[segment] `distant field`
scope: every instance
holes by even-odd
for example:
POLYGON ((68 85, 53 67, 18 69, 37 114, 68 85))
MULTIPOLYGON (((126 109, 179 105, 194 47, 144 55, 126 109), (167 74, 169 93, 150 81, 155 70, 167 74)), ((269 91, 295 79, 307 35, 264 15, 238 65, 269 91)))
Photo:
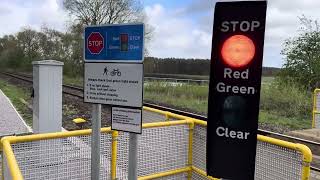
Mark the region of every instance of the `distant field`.
POLYGON ((191 79, 204 80, 208 80, 209 78, 209 76, 205 75, 194 75, 178 74, 145 74, 145 77, 153 77, 164 78, 168 78, 185 79, 191 79))
MULTIPOLYGON (((176 76, 172 75, 167 75, 163 76, 163 75, 161 76, 157 76, 155 77, 162 78, 168 78, 185 79, 203 80, 209 80, 209 78, 208 76, 204 76, 186 75, 180 75, 176 76)), ((83 86, 83 78, 81 77, 76 77, 64 76, 64 78, 63 80, 65 84, 81 86, 83 86)), ((266 84, 271 83, 274 79, 274 77, 262 77, 262 84, 266 84)), ((155 76, 150 76, 147 74, 145 74, 145 77, 153 77, 155 76)))

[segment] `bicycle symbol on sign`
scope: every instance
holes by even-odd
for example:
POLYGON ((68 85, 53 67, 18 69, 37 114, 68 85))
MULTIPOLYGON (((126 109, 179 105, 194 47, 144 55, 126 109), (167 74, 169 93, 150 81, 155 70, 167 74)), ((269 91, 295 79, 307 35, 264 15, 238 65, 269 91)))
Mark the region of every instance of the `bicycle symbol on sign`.
POLYGON ((118 75, 116 76, 121 76, 121 71, 120 73, 119 69, 112 69, 114 70, 110 72, 110 75, 113 76, 118 75))
POLYGON ((116 76, 121 76, 121 73, 119 69, 113 69, 113 71, 109 72, 108 69, 108 67, 105 67, 104 70, 103 75, 109 76, 108 75, 114 76, 118 75, 116 76))

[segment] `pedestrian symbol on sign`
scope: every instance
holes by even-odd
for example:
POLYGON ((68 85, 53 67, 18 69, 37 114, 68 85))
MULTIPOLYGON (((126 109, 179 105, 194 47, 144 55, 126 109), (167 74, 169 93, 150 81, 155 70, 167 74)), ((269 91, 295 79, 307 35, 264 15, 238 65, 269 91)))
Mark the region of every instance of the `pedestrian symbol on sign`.
POLYGON ((108 72, 107 65, 104 69, 104 71, 103 75, 108 75, 108 72))

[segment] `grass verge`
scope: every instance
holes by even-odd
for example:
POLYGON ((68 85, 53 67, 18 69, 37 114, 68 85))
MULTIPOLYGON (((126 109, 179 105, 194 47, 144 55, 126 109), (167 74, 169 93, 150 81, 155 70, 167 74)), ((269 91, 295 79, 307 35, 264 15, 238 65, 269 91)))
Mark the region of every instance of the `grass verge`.
POLYGON ((264 111, 265 110, 260 110, 259 115, 259 121, 260 123, 271 124, 275 126, 284 127, 288 127, 286 128, 296 130, 301 129, 310 129, 312 124, 310 123, 312 122, 311 120, 296 118, 280 116, 279 115, 264 111))
POLYGON ((32 127, 32 113, 28 112, 30 111, 27 106, 22 102, 23 100, 27 102, 30 100, 30 94, 27 89, 25 89, 9 84, 6 82, 2 80, 0 80, 0 88, 4 93, 11 101, 12 103, 19 113, 23 118, 28 125, 32 127))
POLYGON ((148 100, 162 103, 167 104, 178 107, 184 109, 189 109, 193 111, 202 113, 207 111, 207 104, 208 90, 207 86, 187 85, 173 84, 169 83, 157 82, 149 82, 145 83, 144 90, 144 100, 148 100))

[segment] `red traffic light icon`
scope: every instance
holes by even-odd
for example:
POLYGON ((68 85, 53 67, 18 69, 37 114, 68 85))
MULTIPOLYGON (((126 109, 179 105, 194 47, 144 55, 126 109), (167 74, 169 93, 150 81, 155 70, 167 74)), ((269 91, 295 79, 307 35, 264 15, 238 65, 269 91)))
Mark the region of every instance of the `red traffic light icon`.
POLYGON ((251 62, 255 54, 255 46, 252 40, 246 36, 242 35, 234 35, 230 37, 223 43, 223 45, 221 51, 221 53, 224 63, 234 68, 240 68, 245 66, 251 62))
POLYGON ((87 48, 91 54, 100 54, 104 47, 104 39, 102 35, 98 32, 93 32, 88 36, 87 43, 87 48))
POLYGON ((123 51, 128 51, 128 34, 120 34, 120 50, 123 51))

